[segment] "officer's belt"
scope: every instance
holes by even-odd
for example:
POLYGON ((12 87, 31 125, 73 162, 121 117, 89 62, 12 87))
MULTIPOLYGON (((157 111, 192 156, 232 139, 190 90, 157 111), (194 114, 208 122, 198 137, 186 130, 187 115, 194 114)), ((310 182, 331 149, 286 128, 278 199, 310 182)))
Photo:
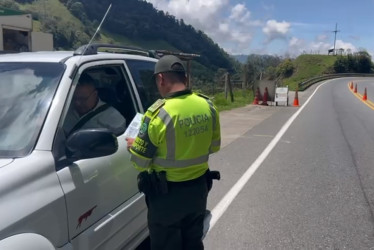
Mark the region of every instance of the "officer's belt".
POLYGON ((206 179, 206 173, 203 174, 203 175, 197 178, 190 180, 177 182, 167 181, 168 186, 169 188, 172 187, 191 186, 195 185, 200 182, 201 182, 206 179))
POLYGON ((178 160, 168 159, 156 158, 152 159, 142 158, 136 155, 131 154, 130 159, 132 161, 140 167, 142 167, 147 168, 152 162, 157 165, 159 165, 166 168, 181 168, 188 167, 194 165, 202 164, 208 162, 209 157, 208 153, 207 155, 199 156, 201 157, 185 160, 178 160))
POLYGON ((179 168, 188 167, 194 165, 202 164, 207 162, 209 158, 209 154, 201 156, 200 157, 186 160, 176 160, 170 159, 154 158, 153 160, 153 164, 163 166, 161 167, 170 168, 179 168))

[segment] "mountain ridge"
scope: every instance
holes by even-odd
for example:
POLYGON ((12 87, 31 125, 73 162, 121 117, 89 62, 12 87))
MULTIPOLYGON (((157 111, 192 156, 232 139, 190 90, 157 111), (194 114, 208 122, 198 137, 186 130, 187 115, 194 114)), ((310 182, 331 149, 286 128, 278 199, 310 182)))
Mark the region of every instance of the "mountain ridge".
POLYGON ((208 36, 204 32, 197 30, 192 26, 184 23, 183 19, 177 19, 168 13, 154 8, 152 4, 145 1, 135 0, 103 0, 99 1, 81 0, 4 0, 4 5, 32 13, 36 25, 41 31, 53 33, 55 46, 57 50, 75 49, 88 42, 99 25, 109 5, 113 5, 105 20, 95 42, 126 45, 140 47, 146 49, 163 49, 187 53, 199 54, 201 56, 193 61, 191 65, 198 82, 212 82, 218 69, 224 69, 231 72, 236 72, 240 64, 221 48, 208 36))

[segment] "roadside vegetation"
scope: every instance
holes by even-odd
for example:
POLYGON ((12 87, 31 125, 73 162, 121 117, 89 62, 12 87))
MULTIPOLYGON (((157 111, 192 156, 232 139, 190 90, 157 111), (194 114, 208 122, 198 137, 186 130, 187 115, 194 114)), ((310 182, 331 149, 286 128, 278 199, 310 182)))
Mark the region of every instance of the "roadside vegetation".
POLYGON ((314 77, 319 76, 326 74, 330 74, 335 73, 333 67, 335 62, 337 58, 336 56, 322 55, 301 55, 291 62, 294 69, 292 74, 287 77, 286 75, 282 80, 282 85, 284 86, 288 85, 290 89, 295 90, 299 83, 307 80, 314 77))
POLYGON ((218 93, 213 96, 213 101, 219 111, 229 110, 235 108, 242 107, 248 105, 252 103, 254 98, 253 96, 253 92, 251 90, 247 89, 245 90, 237 90, 233 91, 234 98, 234 102, 231 102, 231 99, 229 94, 226 99, 225 94, 226 93, 222 92, 218 93))
POLYGON ((284 58, 254 55, 249 56, 247 62, 244 66, 244 74, 249 81, 247 82, 247 86, 259 86, 262 79, 270 80, 279 86, 288 86, 290 90, 296 90, 298 84, 312 78, 329 74, 350 73, 374 73, 372 58, 366 51, 362 50, 357 52, 344 55, 313 55, 303 54, 294 59, 290 58, 284 58))

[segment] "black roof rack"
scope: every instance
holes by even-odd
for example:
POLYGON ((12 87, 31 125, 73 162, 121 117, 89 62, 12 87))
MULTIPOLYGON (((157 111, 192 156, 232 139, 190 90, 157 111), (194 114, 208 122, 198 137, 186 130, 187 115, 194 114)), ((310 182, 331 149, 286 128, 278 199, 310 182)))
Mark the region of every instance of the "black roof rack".
POLYGON ((93 55, 97 54, 99 49, 103 49, 100 51, 106 52, 117 53, 132 54, 139 55, 156 58, 160 58, 158 54, 154 51, 150 50, 150 51, 135 47, 123 46, 120 45, 106 44, 97 43, 97 44, 84 45, 80 47, 74 51, 74 55, 93 55))
POLYGON ((187 76, 188 86, 191 87, 190 78, 190 61, 201 56, 198 54, 187 53, 162 50, 146 50, 141 48, 135 47, 124 46, 111 44, 105 44, 97 43, 95 44, 83 45, 74 51, 74 55, 93 55, 97 54, 99 49, 103 49, 99 52, 123 53, 126 54, 132 54, 145 56, 154 58, 159 59, 166 55, 173 55, 178 56, 182 60, 187 61, 187 72, 188 72, 187 76))
POLYGON ((161 58, 162 56, 169 55, 174 55, 178 57, 182 60, 191 60, 195 58, 200 57, 200 55, 199 54, 185 53, 181 52, 177 52, 165 50, 155 50, 154 53, 156 54, 157 58, 161 58))

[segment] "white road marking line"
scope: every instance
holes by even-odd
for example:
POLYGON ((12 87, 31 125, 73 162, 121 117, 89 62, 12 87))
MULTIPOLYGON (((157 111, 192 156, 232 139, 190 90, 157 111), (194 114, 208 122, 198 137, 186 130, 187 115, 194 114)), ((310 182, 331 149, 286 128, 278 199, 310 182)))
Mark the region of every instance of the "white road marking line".
POLYGON ((246 184, 255 172, 267 157, 293 122, 300 113, 309 102, 314 95, 320 87, 333 80, 329 80, 318 86, 312 94, 307 100, 289 119, 283 126, 274 138, 268 145, 242 176, 234 185, 229 191, 212 210, 210 216, 206 217, 204 224, 204 232, 209 233, 226 210, 246 184))

